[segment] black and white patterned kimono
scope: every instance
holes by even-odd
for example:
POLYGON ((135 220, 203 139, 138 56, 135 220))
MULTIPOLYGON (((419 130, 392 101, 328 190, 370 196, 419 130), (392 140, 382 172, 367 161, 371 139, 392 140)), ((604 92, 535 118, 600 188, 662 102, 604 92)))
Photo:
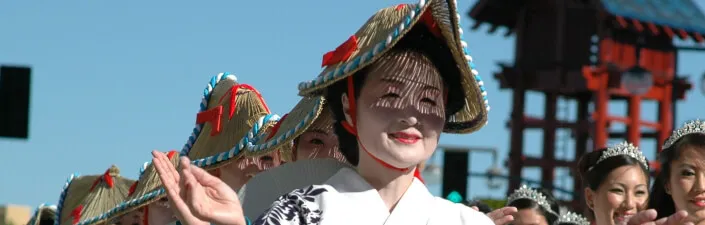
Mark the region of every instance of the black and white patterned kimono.
POLYGON ((260 217, 253 221, 253 224, 279 224, 302 225, 307 224, 343 225, 347 224, 356 225, 366 224, 377 225, 450 225, 459 224, 490 225, 494 224, 487 216, 464 205, 451 202, 447 200, 433 196, 422 182, 415 178, 410 186, 391 213, 377 191, 372 187, 355 171, 349 168, 342 168, 322 185, 315 185, 293 191, 282 196, 272 204, 271 208, 263 213, 260 217))

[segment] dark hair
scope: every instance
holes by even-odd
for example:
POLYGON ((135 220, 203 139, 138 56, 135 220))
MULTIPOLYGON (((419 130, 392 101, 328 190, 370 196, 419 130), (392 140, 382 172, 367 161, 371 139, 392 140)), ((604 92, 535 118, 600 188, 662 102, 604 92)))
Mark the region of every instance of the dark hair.
POLYGON ((52 210, 41 210, 40 215, 41 219, 40 217, 39 225, 54 225, 55 220, 57 219, 57 215, 56 211, 52 210))
POLYGON ((550 208, 554 213, 549 212, 538 204, 537 202, 530 199, 518 199, 508 203, 507 207, 508 206, 516 207, 518 210, 531 209, 535 209, 539 211, 546 219, 548 224, 554 224, 558 220, 560 211, 560 207, 555 199, 551 193, 544 189, 540 188, 533 188, 545 196, 547 201, 550 206, 550 208))
POLYGON ((487 204, 481 201, 477 200, 473 200, 466 203, 466 204, 468 207, 472 207, 474 206, 478 208, 480 212, 484 213, 485 214, 490 213, 493 209, 487 204))
MULTIPOLYGON (((578 165, 579 171, 583 186, 589 188, 594 191, 598 189, 601 184, 606 180, 608 174, 619 167, 636 165, 640 167, 644 173, 647 179, 646 183, 649 184, 650 178, 648 168, 644 167, 637 159, 626 155, 619 155, 610 157, 602 161, 598 165, 597 161, 607 149, 603 148, 587 153, 580 158, 578 165)), ((585 207, 587 218, 594 221, 594 212, 589 207, 585 207)), ((575 191, 581 191, 580 189, 575 191)))
POLYGON ((694 133, 683 136, 668 148, 662 150, 659 155, 659 160, 661 163, 661 169, 654 182, 650 196, 649 203, 649 208, 657 209, 658 218, 661 218, 669 216, 675 213, 675 205, 671 195, 666 192, 665 186, 670 178, 671 166, 674 160, 679 159, 683 149, 687 147, 705 148, 705 134, 699 133, 694 133))
MULTIPOLYGON (((443 41, 435 37, 424 25, 413 27, 395 46, 381 57, 387 57, 391 54, 401 53, 410 51, 414 52, 418 52, 428 57, 439 71, 445 86, 448 91, 445 113, 447 119, 462 109, 465 105, 465 96, 460 85, 460 71, 458 67, 455 63, 448 47, 443 41)), ((334 121, 334 129, 339 141, 339 149, 348 162, 353 165, 357 165, 359 160, 357 140, 355 136, 347 132, 340 122, 345 120, 345 115, 342 108, 341 96, 347 93, 347 81, 344 79, 333 84, 327 88, 325 94, 328 107, 332 110, 334 121)), ((359 96, 366 77, 369 72, 370 64, 353 74, 354 94, 356 101, 359 96)))

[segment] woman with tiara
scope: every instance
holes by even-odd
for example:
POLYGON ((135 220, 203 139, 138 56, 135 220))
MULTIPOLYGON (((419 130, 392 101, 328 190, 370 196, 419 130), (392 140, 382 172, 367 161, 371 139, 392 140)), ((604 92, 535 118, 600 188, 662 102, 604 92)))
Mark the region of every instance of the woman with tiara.
MULTIPOLYGON (((628 142, 622 142, 608 148, 591 152, 580 158, 579 169, 583 184, 585 185, 584 194, 588 209, 587 216, 597 225, 632 224, 639 224, 656 219, 657 215, 656 210, 645 210, 649 194, 649 165, 639 148, 628 142)), ((683 224, 686 212, 662 214, 658 211, 658 215, 671 216, 652 222, 656 224, 683 224)))
POLYGON ((568 211, 560 215, 558 220, 555 225, 590 225, 590 222, 584 217, 578 214, 573 212, 568 211))
POLYGON ((627 142, 622 142, 608 148, 590 152, 582 156, 579 162, 579 169, 583 184, 587 187, 583 190, 588 210, 587 214, 597 225, 624 224, 636 213, 645 209, 649 194, 649 167, 646 159, 637 147, 627 142))
POLYGON ((559 206, 551 194, 545 191, 531 188, 524 185, 510 194, 507 200, 507 206, 514 207, 518 210, 513 216, 512 225, 553 225, 558 220, 559 214, 559 206))
MULTIPOLYGON (((436 148, 441 132, 469 133, 480 129, 487 121, 486 95, 480 79, 466 61, 471 59, 466 53, 466 43, 462 41, 455 1, 428 0, 415 4, 404 4, 380 10, 354 35, 334 51, 324 56, 322 74, 314 81, 300 85, 300 94, 308 96, 325 95, 335 120, 334 127, 339 140, 339 146, 347 161, 357 168, 343 168, 322 185, 314 185, 292 191, 273 203, 271 208, 254 221, 255 224, 486 224, 494 224, 487 216, 462 204, 457 204, 431 195, 427 188, 413 176, 417 164, 428 159, 436 148)), ((182 159, 181 174, 185 200, 194 215, 205 221, 218 224, 247 224, 234 191, 224 188, 223 183, 182 159)), ((161 156, 154 159, 160 171, 176 170, 167 163, 161 164, 161 156)), ((292 118, 290 114, 287 119, 302 120, 306 118, 292 118)))
POLYGON ((650 208, 656 209, 659 216, 672 214, 676 211, 688 211, 688 217, 686 221, 696 224, 705 224, 705 121, 699 120, 694 120, 686 123, 681 127, 674 131, 672 135, 666 140, 659 155, 659 160, 661 163, 661 172, 659 173, 653 186, 652 195, 649 204, 650 208))

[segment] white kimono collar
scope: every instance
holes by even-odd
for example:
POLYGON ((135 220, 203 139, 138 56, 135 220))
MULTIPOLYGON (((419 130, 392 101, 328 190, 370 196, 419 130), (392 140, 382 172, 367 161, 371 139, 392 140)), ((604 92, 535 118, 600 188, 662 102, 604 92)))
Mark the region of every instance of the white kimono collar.
MULTIPOLYGON (((351 201, 355 201, 353 205, 365 206, 355 211, 364 212, 365 216, 376 222, 378 220, 384 224, 426 224, 430 217, 434 202, 435 197, 431 194, 423 183, 414 177, 410 186, 402 196, 393 210, 389 213, 386 205, 379 195, 380 194, 355 171, 349 168, 343 168, 325 183, 331 186, 341 194, 347 196, 351 201)), ((373 225, 378 223, 369 223, 373 225)))

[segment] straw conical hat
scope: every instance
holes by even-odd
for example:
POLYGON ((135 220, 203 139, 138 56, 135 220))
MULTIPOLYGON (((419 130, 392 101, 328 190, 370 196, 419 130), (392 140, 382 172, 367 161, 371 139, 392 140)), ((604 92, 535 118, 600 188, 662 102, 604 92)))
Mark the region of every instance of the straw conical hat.
MULTIPOLYGON (((162 185, 154 165, 146 161, 140 169, 140 174, 137 181, 133 182, 129 186, 128 192, 126 198, 120 202, 112 205, 110 209, 105 211, 97 217, 103 217, 106 221, 111 221, 131 211, 140 209, 142 207, 152 203, 166 196, 166 193, 162 187, 162 185)), ((178 169, 179 161, 179 153, 176 151, 171 151, 166 154, 174 167, 178 169)))
MULTIPOLYGON (((432 32, 440 35, 447 45, 455 62, 458 66, 461 83, 465 97, 465 106, 454 115, 448 118, 443 131, 450 133, 468 133, 478 130, 486 124, 489 108, 485 89, 467 49, 467 43, 462 40, 462 30, 460 24, 461 17, 458 13, 456 0, 422 0, 417 4, 408 4, 385 8, 376 13, 352 36, 344 43, 324 56, 324 69, 316 79, 298 84, 299 94, 303 96, 315 96, 322 95, 327 87, 354 74, 359 70, 373 63, 394 46, 416 25, 426 25, 432 32)), ((304 118, 290 118, 296 121, 300 121, 304 118)))
POLYGON ((256 218, 269 207, 279 197, 293 190, 316 184, 322 184, 336 173, 343 168, 353 168, 350 165, 333 159, 308 159, 287 163, 282 165, 262 172, 252 178, 249 182, 245 184, 246 189, 241 190, 241 202, 244 214, 248 218, 256 218))
POLYGON ((86 197, 90 194, 90 190, 96 180, 103 175, 93 175, 81 176, 78 174, 72 174, 67 180, 60 195, 56 211, 58 216, 55 225, 74 225, 80 221, 80 215, 74 215, 74 209, 81 205, 86 197))
POLYGON ((83 225, 89 225, 101 223, 107 220, 105 213, 120 203, 126 200, 131 184, 136 181, 129 179, 120 176, 119 168, 114 165, 103 174, 104 175, 97 177, 88 191, 88 194, 81 204, 75 208, 72 213, 73 216, 79 216, 79 222, 74 224, 83 225))
POLYGON ((293 157, 293 148, 292 144, 295 139, 305 132, 310 129, 332 130, 332 124, 333 120, 332 115, 328 109, 324 107, 325 103, 324 97, 320 96, 314 96, 312 97, 303 97, 295 107, 279 121, 272 130, 267 138, 258 142, 247 148, 247 151, 266 151, 270 149, 276 149, 281 148, 282 158, 286 161, 292 161, 293 157))
POLYGON ((248 142, 241 141, 250 131, 258 120, 270 112, 259 91, 247 84, 238 84, 234 75, 223 73, 212 78, 205 91, 200 111, 197 115, 197 125, 183 150, 181 155, 186 155, 192 159, 203 159, 213 156, 217 156, 212 159, 220 159, 227 156, 228 160, 209 160, 197 165, 206 169, 213 169, 224 165, 232 160, 235 160, 241 156, 240 151, 248 142))
POLYGON ((54 224, 57 218, 57 214, 56 209, 58 208, 54 205, 49 205, 41 204, 34 212, 32 216, 28 222, 27 225, 46 225, 48 221, 50 221, 52 225, 53 224, 54 224), (43 221, 47 221, 47 222, 43 222, 43 221))

